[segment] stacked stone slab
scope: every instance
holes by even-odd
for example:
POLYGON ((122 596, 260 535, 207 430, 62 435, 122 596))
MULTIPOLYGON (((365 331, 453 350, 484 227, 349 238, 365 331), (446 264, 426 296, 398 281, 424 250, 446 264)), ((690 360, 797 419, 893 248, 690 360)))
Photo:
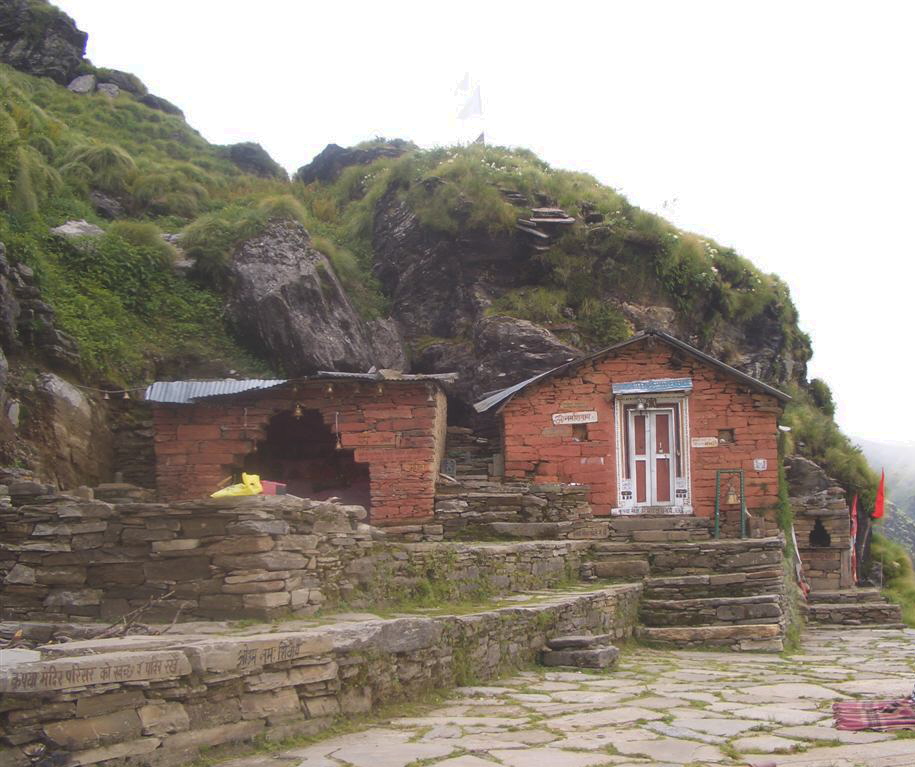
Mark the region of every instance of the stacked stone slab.
POLYGON ((541 663, 546 666, 557 666, 596 669, 608 669, 617 663, 619 655, 619 650, 610 644, 610 634, 600 635, 571 635, 557 637, 547 640, 547 649, 541 652, 541 663))
POLYGON ((786 599, 782 567, 784 542, 779 536, 765 539, 712 540, 704 542, 632 543, 594 543, 589 552, 591 559, 583 566, 585 577, 642 579, 645 591, 639 610, 641 625, 639 635, 641 639, 684 646, 718 645, 741 649, 781 650, 786 628, 786 599))
POLYGON ((471 676, 483 680, 535 659, 548 637, 564 634, 602 634, 619 641, 632 635, 639 585, 622 585, 589 592, 558 593, 535 604, 484 611, 471 615, 373 620, 249 635, 134 636, 115 640, 80 641, 41 648, 41 660, 5 664, 0 671, 0 765, 18 767, 40 764, 131 764, 140 767, 169 767, 192 762, 202 749, 249 741, 256 737, 275 739, 319 732, 332 724, 335 716, 363 713, 383 703, 414 699, 423 692, 467 681, 471 676))
POLYGON ((853 580, 851 564, 850 513, 844 490, 816 464, 802 457, 794 456, 787 461, 785 467, 789 485, 790 503, 794 516, 794 528, 805 577, 811 589, 805 611, 809 621, 853 627, 878 624, 895 626, 901 623, 900 606, 888 602, 875 589, 856 589, 853 580))
MULTIPOLYGON (((371 529, 359 521, 366 512, 361 508, 277 496, 181 502, 170 505, 140 502, 108 503, 100 500, 48 493, 48 488, 35 482, 10 486, 12 506, 0 510, 0 577, 2 581, 2 612, 5 617, 31 620, 116 619, 157 599, 143 615, 148 620, 183 618, 271 618, 290 611, 313 614, 329 595, 337 597, 336 585, 347 561, 361 549, 371 546, 371 529)), ((129 491, 123 486, 107 486, 120 496, 129 491)))
POLYGON ((587 499, 587 488, 575 485, 545 484, 534 485, 524 482, 503 483, 475 480, 464 480, 457 484, 438 483, 435 511, 436 522, 440 524, 445 538, 466 538, 579 539, 601 539, 609 536, 608 520, 594 520, 587 499))
POLYGON ((869 627, 880 626, 896 628, 903 626, 900 606, 887 601, 877 589, 863 588, 833 591, 818 591, 810 593, 804 611, 808 621, 821 624, 840 625, 847 627, 869 627))

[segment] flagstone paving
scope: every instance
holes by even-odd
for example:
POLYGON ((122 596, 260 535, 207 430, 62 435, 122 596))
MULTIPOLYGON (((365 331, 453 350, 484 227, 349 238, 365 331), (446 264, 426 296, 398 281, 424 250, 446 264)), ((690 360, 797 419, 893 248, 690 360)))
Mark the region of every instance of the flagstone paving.
POLYGON ((234 760, 222 767, 408 767, 555 767, 683 767, 775 764, 779 767, 915 767, 915 734, 853 733, 833 729, 830 705, 836 700, 908 694, 915 682, 915 630, 812 630, 806 633, 802 652, 786 657, 764 654, 661 650, 633 647, 623 651, 618 669, 606 672, 529 670, 501 680, 496 685, 458 688, 444 705, 289 751, 234 760))

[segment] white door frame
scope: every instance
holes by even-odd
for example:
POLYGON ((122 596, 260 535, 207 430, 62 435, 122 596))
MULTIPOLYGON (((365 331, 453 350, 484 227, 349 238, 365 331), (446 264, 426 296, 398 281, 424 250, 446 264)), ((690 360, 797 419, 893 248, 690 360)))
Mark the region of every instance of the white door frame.
POLYGON ((682 514, 692 514, 690 464, 690 443, 688 397, 683 395, 660 395, 653 397, 649 406, 640 411, 632 407, 627 414, 626 406, 633 406, 645 398, 638 396, 615 396, 615 409, 617 507, 611 510, 612 515, 635 515, 647 513, 682 514), (634 416, 644 413, 649 420, 646 427, 646 454, 638 460, 646 461, 646 499, 641 502, 637 502, 634 429, 634 416), (656 438, 649 439, 654 433, 655 417, 656 413, 667 413, 669 417, 670 454, 658 454, 656 438), (656 459, 665 457, 669 460, 671 488, 668 501, 657 502, 656 459), (677 471, 678 460, 675 452, 678 441, 680 448, 680 474, 677 471), (627 430, 631 441, 627 451, 625 434, 627 430), (624 476, 624 467, 628 467, 628 477, 624 476), (679 418, 675 418, 675 411, 679 411, 679 418), (678 421, 680 434, 676 432, 678 421))

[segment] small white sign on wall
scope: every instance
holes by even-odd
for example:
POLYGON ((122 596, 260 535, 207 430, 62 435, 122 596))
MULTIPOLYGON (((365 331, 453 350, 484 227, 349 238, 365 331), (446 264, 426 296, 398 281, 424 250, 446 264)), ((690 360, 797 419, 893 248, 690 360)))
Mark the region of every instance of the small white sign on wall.
POLYGON ((767 459, 761 458, 755 458, 753 461, 754 471, 766 471, 768 467, 767 459))
POLYGON ((694 448, 707 448, 718 447, 719 441, 717 437, 693 437, 691 440, 691 446, 694 448))
POLYGON ((598 415, 597 411, 577 411, 579 412, 557 413, 552 414, 552 421, 554 425, 562 425, 575 424, 592 423, 598 421, 598 415))

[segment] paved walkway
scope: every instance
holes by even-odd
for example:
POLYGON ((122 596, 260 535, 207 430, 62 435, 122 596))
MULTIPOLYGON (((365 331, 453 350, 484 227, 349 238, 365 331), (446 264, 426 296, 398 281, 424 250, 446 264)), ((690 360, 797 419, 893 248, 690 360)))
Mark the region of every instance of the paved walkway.
POLYGON ((640 765, 651 766, 776 764, 809 767, 894 767, 915 765, 915 738, 878 733, 849 733, 833 729, 830 708, 834 701, 851 697, 899 697, 909 694, 915 681, 915 630, 812 630, 806 636, 802 652, 789 658, 760 654, 648 650, 637 646, 623 653, 618 669, 607 673, 527 671, 486 686, 457 688, 446 704, 409 718, 395 719, 364 731, 335 737, 292 751, 233 760, 224 767, 403 767, 410 764, 441 767, 581 767, 640 765))

